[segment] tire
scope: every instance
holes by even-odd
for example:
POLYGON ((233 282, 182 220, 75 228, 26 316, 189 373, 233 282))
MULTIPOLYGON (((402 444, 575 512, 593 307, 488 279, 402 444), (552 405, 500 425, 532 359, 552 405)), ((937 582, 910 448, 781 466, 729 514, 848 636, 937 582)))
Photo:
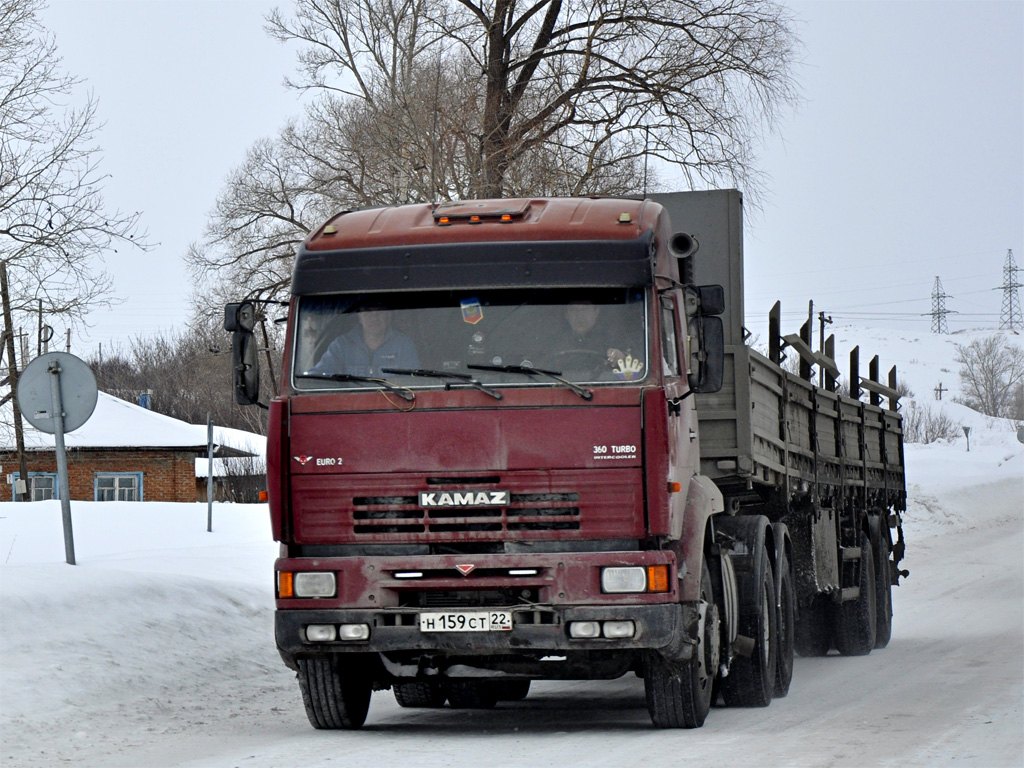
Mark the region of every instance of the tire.
POLYGON ((859 576, 857 585, 860 589, 860 595, 854 600, 846 601, 836 607, 834 632, 836 647, 843 656, 865 656, 874 648, 877 636, 875 565, 873 550, 868 535, 863 533, 861 544, 861 557, 859 563, 859 576))
POLYGON ((720 654, 720 626, 717 607, 713 597, 711 576, 705 559, 702 570, 701 585, 701 600, 707 603, 703 633, 694 657, 684 662, 671 662, 655 652, 648 654, 644 666, 645 695, 649 713, 654 726, 662 728, 696 728, 702 726, 710 709, 720 654))
POLYGON ((876 637, 874 648, 885 648, 891 639, 892 627, 892 589, 890 563, 890 549, 887 536, 883 530, 876 548, 876 569, 875 574, 876 596, 876 637))
POLYGON ((832 646, 832 606, 825 597, 818 596, 813 598, 811 603, 799 611, 794 639, 795 650, 801 657, 821 657, 827 655, 832 646))
POLYGON ((528 695, 530 690, 531 684, 531 680, 506 680, 494 683, 497 699, 499 701, 517 701, 525 699, 528 695))
POLYGON ((788 560, 784 554, 779 565, 780 571, 777 624, 778 628, 776 647, 777 660, 774 696, 780 698, 788 695, 793 673, 795 638, 795 593, 788 560))
POLYGON ((357 664, 332 658, 298 659, 298 680, 308 719, 313 727, 319 729, 358 729, 365 723, 372 691, 370 679, 359 673, 357 664))
POLYGON ((754 646, 750 657, 738 656, 732 662, 729 674, 721 680, 721 694, 727 706, 765 707, 771 703, 775 687, 777 667, 776 641, 778 637, 776 601, 773 575, 767 550, 763 545, 754 557, 754 570, 741 579, 740 590, 740 634, 753 638, 754 646))
POLYGON ((498 699, 496 686, 489 681, 467 680, 449 680, 446 684, 445 689, 448 701, 452 708, 465 709, 485 709, 494 707, 498 699))
POLYGON ((415 682, 397 683, 393 686, 394 695, 397 702, 401 707, 410 708, 436 708, 443 707, 447 697, 442 685, 438 682, 428 681, 413 681, 415 682))

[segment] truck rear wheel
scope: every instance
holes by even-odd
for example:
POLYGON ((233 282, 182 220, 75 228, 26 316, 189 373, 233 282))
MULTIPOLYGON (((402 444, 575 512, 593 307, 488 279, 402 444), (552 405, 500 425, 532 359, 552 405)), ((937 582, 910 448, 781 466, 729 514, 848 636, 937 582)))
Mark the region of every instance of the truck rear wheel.
POLYGON ((783 554, 779 565, 780 573, 778 602, 779 606, 777 622, 778 630, 776 646, 777 662, 774 695, 778 697, 784 697, 788 694, 793 674, 795 623, 795 594, 788 559, 783 554))
POLYGON ((308 719, 313 727, 319 729, 359 729, 364 723, 367 715, 372 689, 370 680, 358 671, 358 664, 333 658, 298 659, 298 680, 308 719))
POLYGON ((644 665, 645 694, 650 717, 655 726, 662 728, 696 728, 702 726, 710 709, 720 654, 720 627, 717 606, 714 602, 710 572, 705 558, 701 581, 701 600, 707 604, 702 635, 693 658, 683 662, 672 662, 653 652, 649 654, 644 665))
POLYGON ((448 700, 450 707, 464 709, 473 708, 482 709, 491 708, 496 705, 498 698, 496 686, 489 681, 471 680, 449 680, 445 686, 448 700))
POLYGON ((861 542, 861 555, 858 568, 859 576, 858 581, 859 595, 856 599, 843 602, 835 609, 835 625, 834 630, 836 647, 842 655, 853 656, 867 655, 874 648, 877 636, 875 566, 873 550, 868 534, 863 534, 861 542))
POLYGON ((876 570, 875 574, 876 594, 876 637, 874 648, 883 648, 887 646, 891 638, 892 626, 892 606, 890 558, 890 549, 887 535, 883 532, 876 548, 876 570))
POLYGON ((398 683, 393 686, 395 698, 400 706, 408 708, 434 708, 443 707, 447 697, 440 683, 431 681, 413 681, 415 682, 398 683))
POLYGON ((769 705, 773 697, 776 682, 777 666, 776 642, 778 637, 776 601, 773 574, 767 550, 762 545, 754 557, 753 570, 740 578, 740 633, 753 639, 754 645, 750 657, 738 656, 731 663, 729 674, 721 680, 721 691, 725 703, 730 706, 764 707, 769 705))
POLYGON ((498 701, 516 701, 525 699, 528 695, 530 690, 531 684, 531 680, 505 680, 494 683, 496 693, 498 701))
POLYGON ((796 652, 803 657, 821 657, 827 655, 832 645, 832 606, 826 597, 817 596, 812 599, 810 604, 800 609, 794 639, 796 652))

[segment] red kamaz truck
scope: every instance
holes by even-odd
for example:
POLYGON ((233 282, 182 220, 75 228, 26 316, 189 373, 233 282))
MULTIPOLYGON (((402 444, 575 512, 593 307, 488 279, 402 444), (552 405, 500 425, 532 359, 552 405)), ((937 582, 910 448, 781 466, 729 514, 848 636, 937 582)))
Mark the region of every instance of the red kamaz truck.
MULTIPOLYGON (((882 385, 875 360, 865 380, 851 354, 850 394, 839 394, 830 348, 814 352, 809 333, 781 336, 778 305, 770 318, 765 355, 750 348, 743 323, 742 198, 735 190, 661 195, 653 199, 508 199, 381 208, 342 213, 308 236, 295 261, 280 389, 269 405, 268 490, 274 538, 282 544, 276 570, 276 641, 284 662, 296 672, 309 720, 316 728, 358 728, 364 723, 372 692, 390 689, 406 707, 484 707, 527 696, 531 680, 643 677, 650 717, 659 727, 699 727, 719 694, 726 705, 763 707, 789 690, 794 654, 865 654, 889 642, 892 585, 899 582, 905 489, 895 373, 882 385), (781 367, 787 353, 799 361, 796 374, 781 367)), ((253 330, 258 307, 245 301, 227 306, 225 328, 234 332, 237 401, 252 404, 260 393, 253 330)))

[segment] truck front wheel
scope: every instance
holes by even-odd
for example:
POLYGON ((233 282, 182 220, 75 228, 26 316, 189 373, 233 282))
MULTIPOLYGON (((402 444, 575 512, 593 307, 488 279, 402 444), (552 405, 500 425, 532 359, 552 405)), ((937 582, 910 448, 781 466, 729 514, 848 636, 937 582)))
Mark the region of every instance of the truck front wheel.
POLYGON ((370 680, 359 672, 359 664, 332 658, 298 659, 298 681, 309 722, 317 729, 358 729, 364 724, 368 710, 372 689, 370 680))
POLYGON ((705 603, 703 629, 693 658, 684 662, 673 662, 654 652, 649 653, 644 666, 645 695, 650 716, 655 726, 663 728, 696 728, 702 726, 710 709, 720 654, 720 626, 717 607, 714 601, 710 573, 705 559, 702 570, 700 599, 705 603))

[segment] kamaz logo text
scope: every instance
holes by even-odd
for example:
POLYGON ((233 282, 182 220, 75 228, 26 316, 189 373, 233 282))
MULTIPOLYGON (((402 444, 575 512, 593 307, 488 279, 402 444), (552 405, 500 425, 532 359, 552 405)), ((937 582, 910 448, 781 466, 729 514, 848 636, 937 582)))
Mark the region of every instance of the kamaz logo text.
POLYGON ((424 507, 480 506, 506 506, 509 502, 509 491, 468 491, 464 492, 419 492, 419 506, 424 507))

